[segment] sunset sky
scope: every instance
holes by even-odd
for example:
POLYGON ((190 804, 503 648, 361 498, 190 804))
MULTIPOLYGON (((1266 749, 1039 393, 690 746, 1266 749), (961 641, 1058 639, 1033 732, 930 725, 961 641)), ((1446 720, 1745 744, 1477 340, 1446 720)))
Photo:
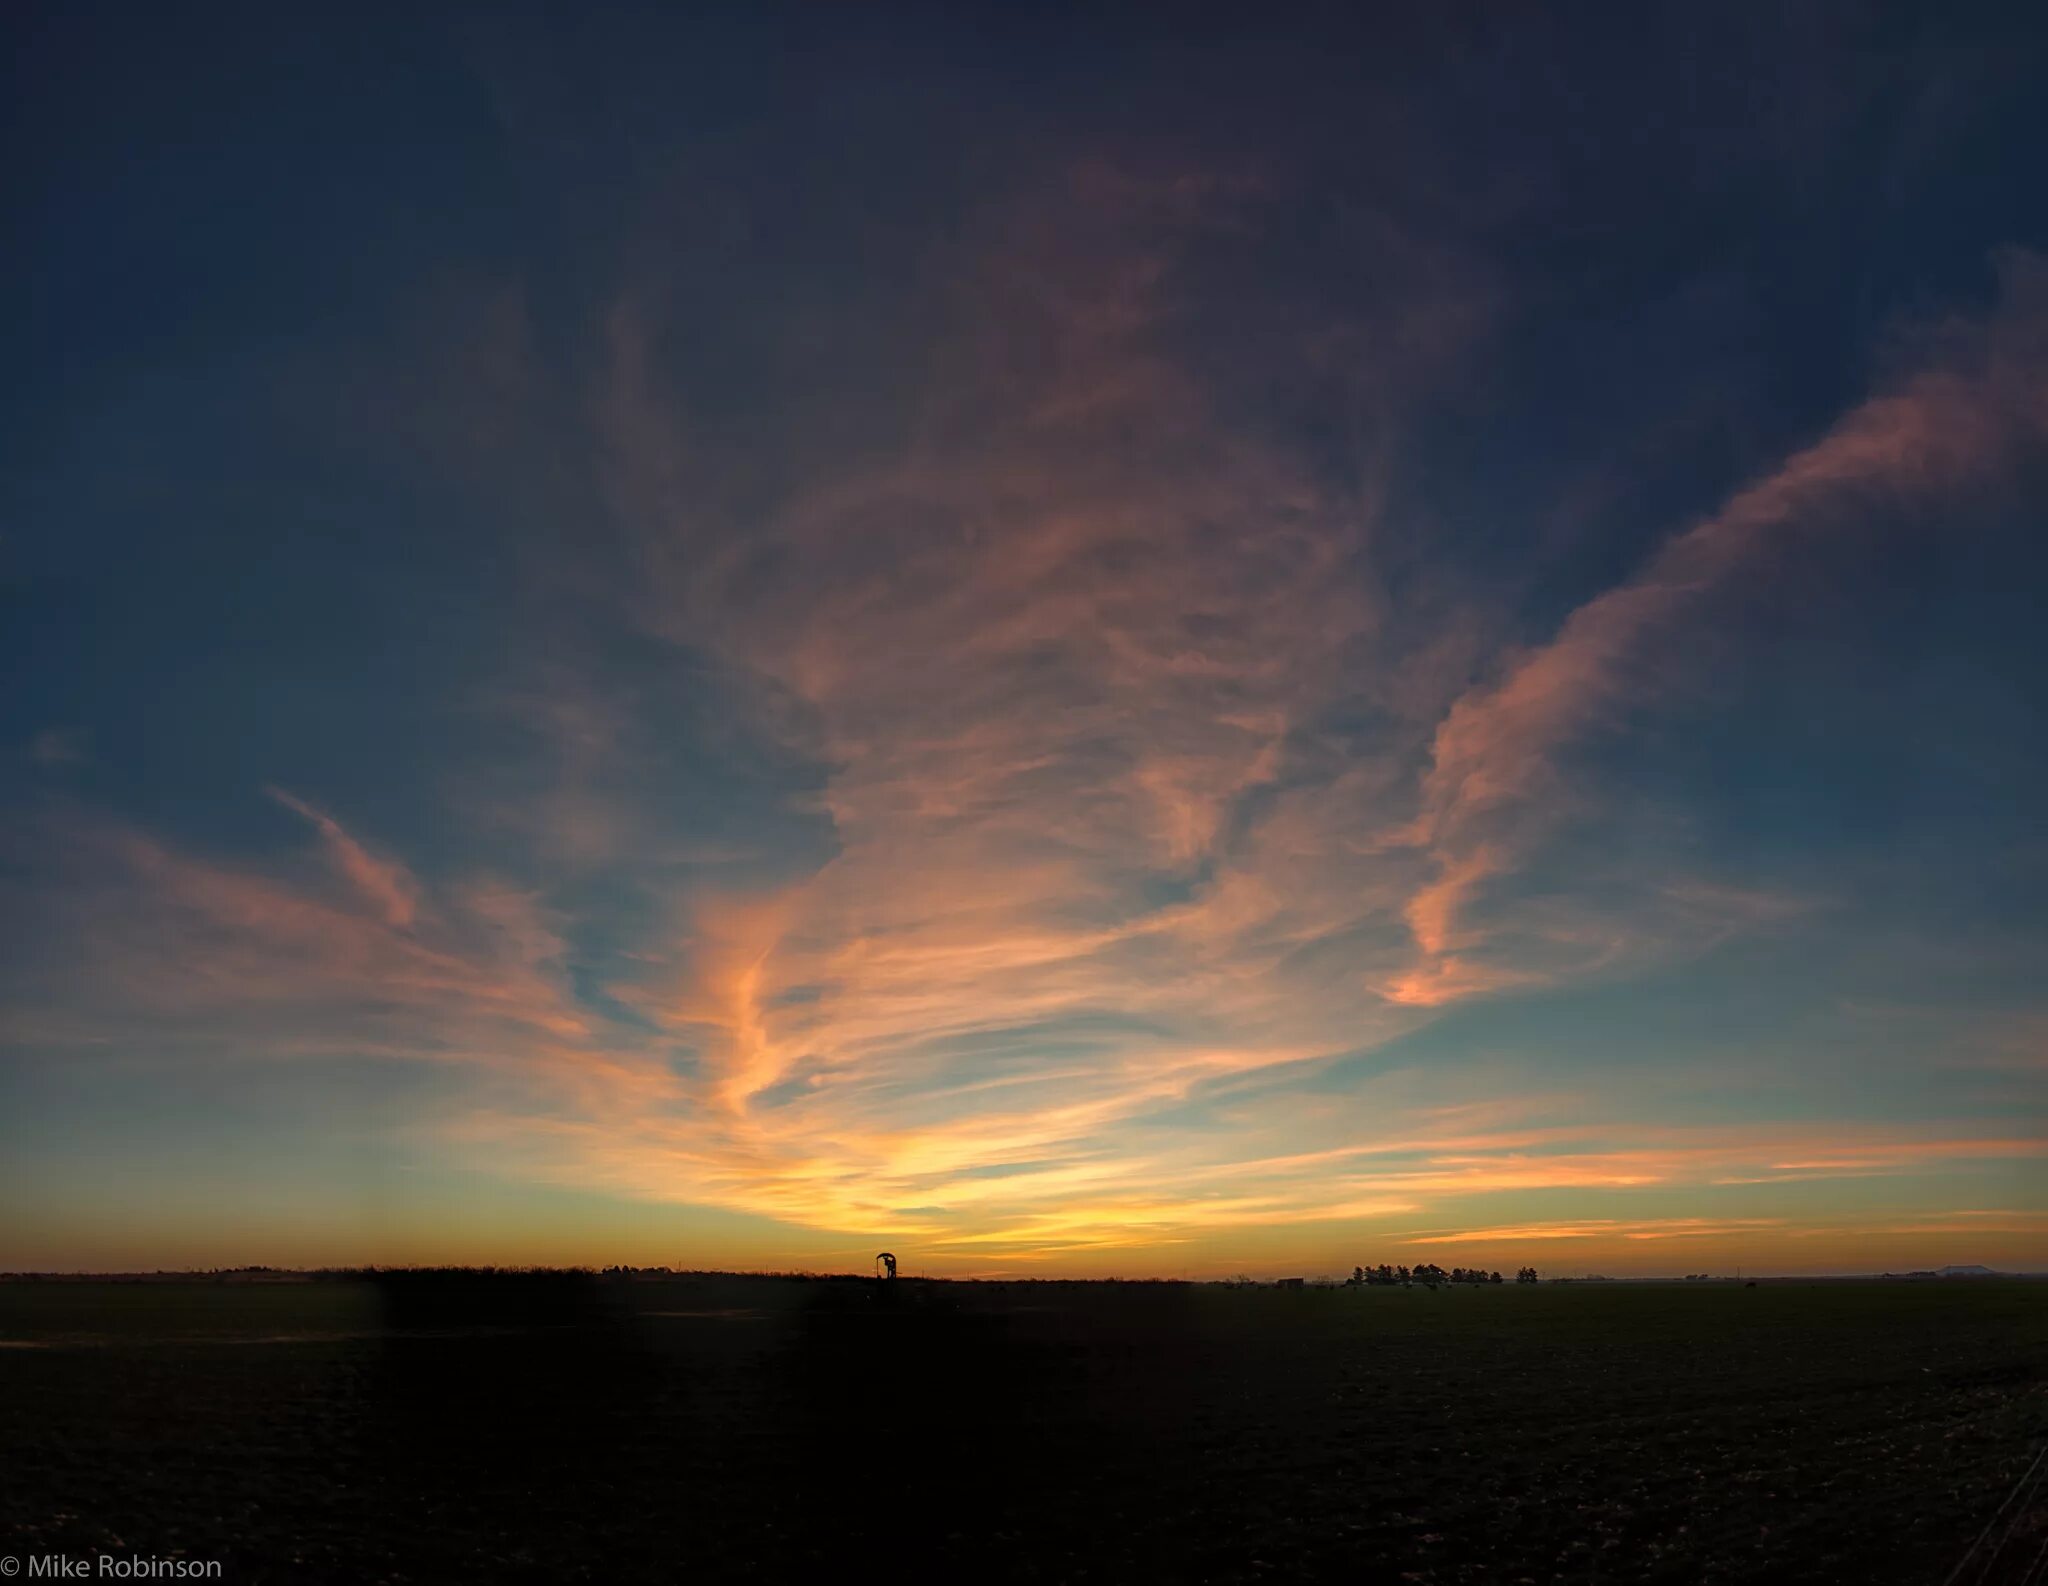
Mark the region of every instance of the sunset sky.
POLYGON ((2048 1267, 2048 638, 2048 95, 2039 21, 1975 29, 1931 7, 1614 8, 1594 27, 1418 6, 1255 31, 965 11, 419 13, 285 7, 203 17, 32 7, 9 24, 0 604, 0 1268, 469 1261, 861 1269, 884 1247, 927 1274, 1315 1275, 1381 1260, 1626 1273, 2048 1267))

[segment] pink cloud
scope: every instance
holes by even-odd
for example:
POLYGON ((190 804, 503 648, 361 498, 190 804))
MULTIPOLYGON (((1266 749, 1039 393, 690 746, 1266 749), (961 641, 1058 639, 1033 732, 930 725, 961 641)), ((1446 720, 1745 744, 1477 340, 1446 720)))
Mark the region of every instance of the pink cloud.
POLYGON ((1850 532, 1880 504, 1920 507, 1985 475, 2048 430, 2048 354, 2043 338, 2048 302, 2039 267, 2020 259, 2008 271, 2006 303, 1981 327, 1951 326, 1937 351, 1939 361, 1851 411, 1820 439, 1732 497, 1717 513, 1666 543, 1633 578, 1577 607, 1550 641, 1513 659, 1497 681, 1471 688, 1453 703, 1434 732, 1419 824, 1436 872, 1407 907, 1416 943, 1428 959, 1475 940, 1475 929, 1458 927, 1473 897, 1489 880, 1509 874, 1584 798, 1559 769, 1558 752, 1644 700, 1652 688, 1646 663, 1684 622, 1697 619, 1705 598, 1760 571, 1787 536, 1850 532))
POLYGON ((271 787, 264 790, 273 800, 309 821, 319 833, 336 869, 365 899, 376 905, 389 925, 402 930, 413 925, 419 892, 418 884, 402 865, 373 856, 330 816, 280 788, 271 787))
MULTIPOLYGON (((638 1017, 609 1020, 570 981, 568 932, 542 889, 481 875, 430 884, 295 793, 270 794, 311 824, 340 890, 195 856, 121 829, 81 836, 66 898, 77 958, 27 1010, 41 1032, 101 1041, 174 1040, 294 1060, 325 1051, 464 1065, 480 1075, 460 1117, 427 1124, 434 1148, 501 1171, 663 1201, 712 1204, 823 1230, 895 1230, 964 1259, 1159 1245, 1224 1230, 1444 1216, 1491 1195, 1583 1196, 1920 1171, 1999 1152, 1964 1127, 1677 1130, 1593 1111, 1600 1100, 1490 1096, 1486 1112, 1444 1110, 1452 1078, 1395 1074, 1342 1101, 1261 1081, 1389 1043, 1455 1002, 1552 981, 1787 917, 1805 902, 1709 878, 1661 875, 1626 921, 1563 902, 1525 905, 1510 941, 1487 902, 1581 795, 1558 770, 1561 750, 1643 698, 1639 662, 1712 591, 1738 585, 1785 535, 1846 523, 1877 494, 1918 502, 1986 472, 2041 416, 2036 360, 2009 351, 2023 324, 2009 319, 1864 407, 1569 617, 1553 639, 1460 693, 1484 636, 1462 611, 1417 638, 1373 573, 1385 533, 1373 435, 1352 478, 1274 443, 1173 351, 1186 326, 1184 251, 1256 210, 1256 182, 1140 182, 1095 170, 1043 206, 1000 207, 936 268, 932 313, 949 327, 897 444, 740 492, 662 390, 658 299, 626 300, 607 325, 608 377, 593 410, 608 498, 630 550, 624 620, 722 667, 754 717, 819 768, 832 857, 773 886, 695 879, 653 899, 658 922, 605 995, 638 1017), (1214 1130, 1146 1127, 1199 1099, 1214 1130), (1331 720, 1375 722, 1363 748, 1331 720)), ((488 806, 490 820, 572 869, 647 851, 656 823, 632 801, 632 712, 565 668, 495 704, 550 746, 545 788, 488 806)), ((1465 354, 1489 296, 1446 269, 1316 347, 1332 363, 1365 346, 1389 356, 1360 410, 1388 412, 1465 354)), ((1534 1217, 1439 1238, 1701 1238, 1774 1220, 1534 1217)))

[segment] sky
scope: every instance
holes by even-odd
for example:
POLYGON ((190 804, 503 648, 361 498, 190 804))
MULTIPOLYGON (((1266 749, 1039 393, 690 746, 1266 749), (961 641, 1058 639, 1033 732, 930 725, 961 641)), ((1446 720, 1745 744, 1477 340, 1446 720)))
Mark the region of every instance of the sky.
POLYGON ((22 8, 7 22, 0 598, 0 1268, 83 1269, 463 1261, 864 1271, 883 1247, 929 1275, 1291 1276, 1388 1261, 1611 1274, 2048 1268, 2048 960, 2043 512, 2048 510, 2048 27, 2023 9, 1825 6, 1578 11, 1366 7, 1208 22, 1025 9, 22 8))

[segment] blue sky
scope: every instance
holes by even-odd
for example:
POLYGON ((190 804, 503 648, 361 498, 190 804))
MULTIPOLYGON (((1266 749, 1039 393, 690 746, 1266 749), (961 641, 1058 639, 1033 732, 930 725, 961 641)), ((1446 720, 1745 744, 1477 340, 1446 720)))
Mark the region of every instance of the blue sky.
POLYGON ((2040 24, 1885 6, 1744 17, 1663 6, 1615 20, 1339 17, 1189 28, 1072 15, 320 11, 171 18, 141 8, 23 12, 8 70, 8 392, 0 487, 0 913, 0 1266, 453 1260, 855 1266, 885 1244, 931 1272, 1213 1272, 1413 1259, 1650 1271, 2048 1264, 2043 1174, 2042 508, 2048 494, 2048 220, 2031 154, 2048 134, 2040 24))

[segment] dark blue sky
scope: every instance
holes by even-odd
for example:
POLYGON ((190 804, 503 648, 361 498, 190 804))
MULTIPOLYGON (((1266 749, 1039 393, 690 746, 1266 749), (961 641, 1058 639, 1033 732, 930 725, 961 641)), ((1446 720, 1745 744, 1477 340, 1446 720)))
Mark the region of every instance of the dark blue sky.
POLYGON ((1745 1252, 1786 1269, 2048 1256, 2041 1186, 2043 507, 2048 501, 2047 29, 2022 8, 1827 7, 1778 15, 1653 6, 1554 18, 1345 9, 1205 20, 1044 12, 22 8, 8 22, 5 425, 0 447, 1 1180, 30 1215, 0 1264, 420 1258, 819 1261, 884 1237, 940 1270, 1234 1270, 1265 1258, 1343 1268, 1360 1242, 1453 1240, 1497 1266, 1542 1249, 1652 1271, 1745 1252))

